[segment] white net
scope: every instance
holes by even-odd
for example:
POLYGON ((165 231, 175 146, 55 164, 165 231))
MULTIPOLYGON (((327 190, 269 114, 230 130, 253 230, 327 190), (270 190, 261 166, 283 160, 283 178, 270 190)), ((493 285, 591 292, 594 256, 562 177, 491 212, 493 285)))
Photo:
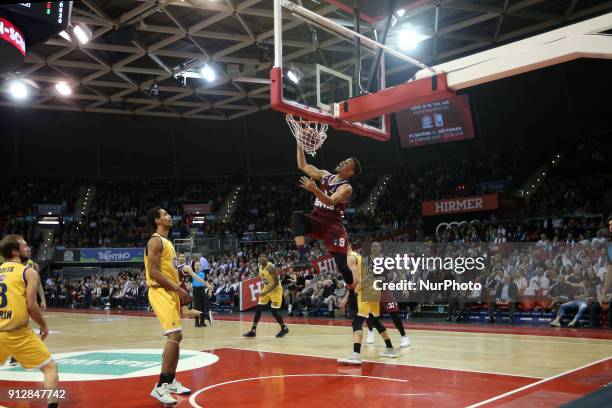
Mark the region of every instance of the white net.
POLYGON ((314 121, 305 120, 288 114, 286 117, 287 122, 297 142, 302 148, 307 153, 314 157, 316 155, 316 151, 322 146, 327 137, 326 132, 328 128, 328 124, 314 121))

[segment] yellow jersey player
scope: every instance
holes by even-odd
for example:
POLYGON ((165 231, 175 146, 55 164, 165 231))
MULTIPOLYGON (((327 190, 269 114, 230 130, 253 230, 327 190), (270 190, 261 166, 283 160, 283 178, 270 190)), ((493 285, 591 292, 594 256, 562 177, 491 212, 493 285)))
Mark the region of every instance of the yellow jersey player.
POLYGON ((43 341, 47 336, 49 332, 48 328, 37 303, 36 295, 39 278, 36 270, 26 265, 29 254, 29 249, 23 237, 19 235, 12 234, 5 237, 0 244, 1 251, 5 261, 0 266, 0 364, 4 363, 9 356, 14 356, 21 366, 27 369, 40 369, 44 375, 44 384, 49 396, 48 401, 48 407, 57 408, 58 369, 43 341), (40 337, 36 335, 29 325, 30 317, 40 326, 40 337))
POLYGON ((262 279, 263 285, 254 317, 252 327, 250 331, 244 334, 244 337, 253 338, 256 336, 256 329, 262 313, 270 305, 272 315, 276 320, 282 329, 277 333, 276 337, 280 338, 285 336, 289 331, 288 327, 284 324, 282 317, 277 313, 282 304, 283 296, 283 292, 276 269, 272 263, 268 261, 266 255, 262 253, 258 258, 259 266, 259 275, 262 279))
MULTIPOLYGON (((357 312, 353 320, 353 351, 347 358, 339 359, 337 363, 351 365, 361 365, 361 344, 363 337, 363 331, 362 327, 365 320, 371 318, 375 327, 385 342, 386 349, 378 354, 383 357, 396 358, 397 354, 393 346, 386 329, 379 319, 380 315, 380 294, 375 291, 372 284, 373 282, 372 275, 364 265, 361 255, 354 251, 349 246, 349 253, 347 259, 347 263, 353 274, 357 296, 357 312)), ((343 301, 344 304, 348 299, 348 292, 343 301)), ((367 258, 365 264, 368 265, 367 258)))
POLYGON ((192 391, 185 387, 175 378, 182 338, 181 321, 181 302, 187 305, 190 301, 190 296, 179 284, 179 277, 176 262, 176 253, 173 245, 168 239, 169 232, 172 227, 172 217, 163 209, 157 207, 150 210, 147 216, 147 222, 154 232, 148 241, 144 256, 146 277, 149 302, 167 338, 163 353, 161 372, 159 381, 152 391, 150 395, 164 404, 172 405, 178 403, 170 394, 188 394, 192 391))

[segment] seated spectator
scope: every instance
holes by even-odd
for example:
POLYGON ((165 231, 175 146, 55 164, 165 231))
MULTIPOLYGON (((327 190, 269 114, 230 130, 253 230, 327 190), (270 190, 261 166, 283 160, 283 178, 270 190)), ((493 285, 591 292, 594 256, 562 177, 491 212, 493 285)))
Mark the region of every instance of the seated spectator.
POLYGON ((496 307, 503 305, 508 307, 510 319, 510 323, 513 323, 516 309, 516 304, 519 299, 517 285, 513 282, 508 274, 503 276, 501 283, 497 287, 495 297, 490 300, 488 312, 488 322, 495 322, 494 315, 496 307))
POLYGON ((551 326, 557 327, 561 327, 561 321, 568 309, 572 310, 577 308, 577 313, 572 321, 568 323, 568 327, 575 327, 578 322, 584 313, 588 308, 587 300, 589 297, 588 283, 586 279, 582 279, 581 283, 570 283, 574 288, 575 291, 573 299, 565 303, 561 304, 557 317, 552 321, 550 323, 551 326))
POLYGON ((557 280, 551 285, 548 291, 548 295, 552 300, 549 308, 553 310, 556 309, 556 305, 566 303, 573 297, 574 289, 572 285, 566 282, 565 275, 561 274, 557 277, 557 280))

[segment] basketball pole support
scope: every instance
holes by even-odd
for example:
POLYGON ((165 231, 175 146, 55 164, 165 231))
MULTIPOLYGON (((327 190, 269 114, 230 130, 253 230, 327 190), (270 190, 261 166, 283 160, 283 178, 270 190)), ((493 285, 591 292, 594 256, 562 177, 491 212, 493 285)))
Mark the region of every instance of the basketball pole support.
MULTIPOLYGON (((374 79, 378 71, 381 59, 383 55, 383 51, 380 47, 376 52, 375 59, 374 63, 371 69, 368 77, 368 81, 366 85, 366 91, 371 93, 373 87, 374 79)), ((379 41, 383 46, 386 42, 387 36, 392 23, 393 17, 393 13, 395 9, 397 4, 397 0, 391 0, 389 3, 387 20, 381 37, 379 41)))

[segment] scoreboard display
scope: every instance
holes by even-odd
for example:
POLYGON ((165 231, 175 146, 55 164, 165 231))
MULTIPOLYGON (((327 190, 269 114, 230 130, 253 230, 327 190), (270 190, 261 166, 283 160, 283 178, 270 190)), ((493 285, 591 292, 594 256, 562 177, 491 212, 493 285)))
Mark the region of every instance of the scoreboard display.
POLYGON ((49 24, 61 26, 62 30, 67 28, 67 23, 69 19, 71 1, 49 1, 47 2, 36 2, 16 3, 4 5, 3 8, 41 21, 49 24))
POLYGON ((0 5, 0 16, 14 25, 24 36, 26 48, 29 49, 38 44, 45 41, 52 36, 68 28, 72 5, 72 1, 55 1, 53 2, 43 2, 13 3, 0 5))
POLYGON ((60 32, 67 29, 69 25, 72 6, 72 1, 48 1, 44 2, 32 2, 0 4, 0 74, 18 69, 23 63, 26 54, 34 47, 60 32))

